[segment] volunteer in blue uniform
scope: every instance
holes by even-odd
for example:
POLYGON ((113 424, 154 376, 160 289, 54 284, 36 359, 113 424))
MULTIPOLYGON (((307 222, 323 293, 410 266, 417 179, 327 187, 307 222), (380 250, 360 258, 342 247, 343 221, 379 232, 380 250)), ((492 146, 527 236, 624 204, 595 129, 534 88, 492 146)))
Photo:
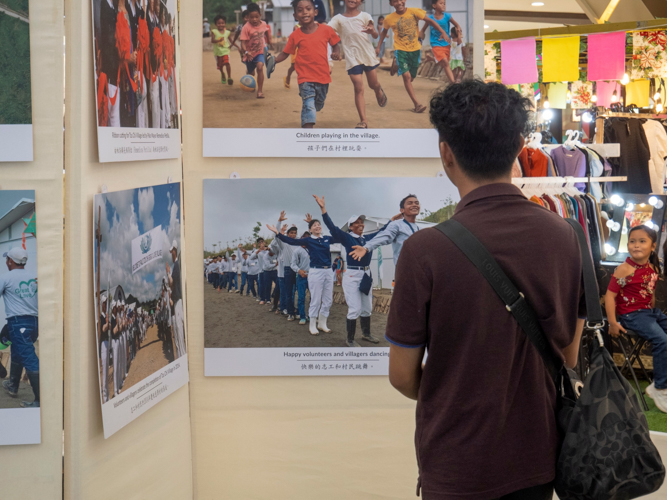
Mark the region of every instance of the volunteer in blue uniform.
POLYGON ((392 246, 394 263, 396 266, 404 242, 413 234, 419 230, 416 219, 420 212, 420 205, 416 195, 410 194, 400 201, 400 211, 403 217, 401 220, 393 220, 388 224, 376 238, 362 246, 355 246, 354 251, 349 254, 357 261, 362 259, 366 253, 370 252, 378 247, 391 244, 392 246))
POLYGON ((309 330, 312 335, 319 335, 318 329, 328 333, 332 332, 327 326, 327 320, 333 300, 333 275, 330 248, 331 243, 336 243, 331 236, 322 236, 322 227, 320 221, 312 219, 309 223, 310 238, 294 239, 283 235, 273 226, 267 225, 268 229, 275 233, 281 241, 293 246, 304 246, 310 253, 310 269, 308 275, 308 285, 311 297, 309 312, 310 320, 309 330))
POLYGON ((321 208, 323 221, 334 239, 345 247, 347 255, 346 260, 347 267, 342 282, 346 302, 348 306, 347 323, 347 346, 352 347, 360 347, 355 340, 357 318, 361 318, 362 339, 372 343, 380 342, 376 337, 372 336, 370 331, 372 308, 372 279, 370 267, 372 256, 372 251, 366 253, 360 261, 355 260, 350 254, 355 246, 364 246, 366 242, 371 240, 384 229, 367 235, 363 235, 365 215, 353 215, 348 221, 349 233, 344 232, 334 224, 326 210, 324 197, 320 198, 315 196, 316 201, 321 208))

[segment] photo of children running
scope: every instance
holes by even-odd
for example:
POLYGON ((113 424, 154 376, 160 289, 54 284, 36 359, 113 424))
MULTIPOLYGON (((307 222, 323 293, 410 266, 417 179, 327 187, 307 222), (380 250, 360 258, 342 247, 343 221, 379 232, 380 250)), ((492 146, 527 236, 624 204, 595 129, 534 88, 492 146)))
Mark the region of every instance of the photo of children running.
MULTIPOLYGON (((332 2, 317 0, 280 0, 267 5, 263 2, 244 4, 239 0, 203 0, 203 14, 211 21, 211 33, 202 42, 203 127, 205 156, 245 156, 252 147, 244 142, 244 129, 271 129, 295 130, 288 136, 280 133, 270 139, 282 144, 275 153, 282 156, 311 147, 295 138, 299 128, 338 129, 359 129, 354 134, 365 134, 364 130, 401 129, 415 135, 431 127, 425 111, 432 94, 444 86, 474 77, 474 35, 481 36, 480 20, 473 17, 475 0, 428 0, 418 5, 404 0, 343 0, 332 2), (211 64, 211 52, 215 55, 216 65, 211 64), (219 17, 225 21, 221 27, 217 27, 219 17), (277 67, 278 77, 271 74, 277 67), (290 139, 300 143, 292 145, 290 139)), ((389 136, 385 134, 363 156, 382 151, 389 136)), ((416 135, 404 137, 410 143, 419 141, 416 135)))

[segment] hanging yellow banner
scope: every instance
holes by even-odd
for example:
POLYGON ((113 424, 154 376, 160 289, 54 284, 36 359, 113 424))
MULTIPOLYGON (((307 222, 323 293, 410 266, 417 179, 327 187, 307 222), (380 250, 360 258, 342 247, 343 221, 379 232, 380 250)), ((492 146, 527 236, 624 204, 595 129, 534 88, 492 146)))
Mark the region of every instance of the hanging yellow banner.
POLYGON ((579 80, 579 60, 580 36, 572 36, 561 38, 547 38, 542 41, 543 71, 543 82, 561 82, 565 81, 570 82, 579 80))
POLYGON ((626 93, 626 98, 625 102, 626 106, 633 104, 637 105, 639 107, 645 107, 649 106, 650 80, 646 79, 636 80, 627 84, 625 87, 626 93))
POLYGON ((565 109, 567 106, 567 97, 568 87, 567 83, 561 83, 553 83, 549 84, 548 89, 548 98, 551 108, 558 109, 565 109))

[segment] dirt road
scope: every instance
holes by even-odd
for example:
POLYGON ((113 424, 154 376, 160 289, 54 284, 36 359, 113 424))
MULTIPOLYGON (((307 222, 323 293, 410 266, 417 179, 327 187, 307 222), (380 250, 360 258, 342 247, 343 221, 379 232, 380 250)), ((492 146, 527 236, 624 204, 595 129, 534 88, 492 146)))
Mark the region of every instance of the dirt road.
MULTIPOLYGON (((204 302, 205 318, 205 348, 266 347, 345 347, 347 306, 333 303, 327 325, 333 333, 321 333, 317 336, 310 335, 307 325, 299 325, 298 321, 287 322, 285 316, 279 316, 269 312, 269 306, 260 304, 253 297, 237 294, 230 294, 225 291, 218 293, 209 283, 205 282, 204 302)), ((390 345, 384 338, 387 316, 379 313, 373 313, 371 330, 373 335, 381 341, 377 345, 361 340, 361 328, 357 321, 356 341, 363 347, 386 347, 390 345)), ((309 296, 307 295, 306 310, 309 304, 309 296)), ((335 287, 335 291, 340 291, 341 287, 335 287)))
MULTIPOLYGON (((238 85, 239 79, 247 72, 238 52, 234 47, 230 56, 233 86, 222 85, 219 71, 217 70, 213 53, 209 51, 203 51, 203 128, 301 128, 300 116, 302 103, 299 93, 296 71, 292 74, 291 89, 284 88, 283 79, 290 66, 289 59, 277 65, 270 79, 265 79, 264 91, 265 99, 257 99, 256 94, 243 91, 238 85)), ((381 109, 377 104, 374 92, 366 85, 365 94, 368 128, 431 128, 427 111, 420 114, 413 113, 413 105, 404 88, 402 78, 398 76, 391 77, 386 64, 378 70, 378 77, 388 98, 387 106, 381 109)), ((351 81, 345 69, 345 61, 335 61, 330 87, 323 110, 317 114, 316 128, 353 128, 360 121, 354 102, 354 93, 351 81)), ((413 83, 417 97, 423 105, 428 106, 431 94, 442 85, 440 81, 417 77, 413 83)))
MULTIPOLYGON (((164 342, 158 339, 157 332, 157 326, 152 326, 147 331, 146 337, 144 341, 137 352, 136 356, 130 365, 130 368, 121 393, 131 388, 131 387, 155 372, 168 365, 171 361, 168 357, 168 352, 164 342)), ((108 388, 110 397, 114 395, 113 374, 113 367, 111 365, 108 371, 108 388)))

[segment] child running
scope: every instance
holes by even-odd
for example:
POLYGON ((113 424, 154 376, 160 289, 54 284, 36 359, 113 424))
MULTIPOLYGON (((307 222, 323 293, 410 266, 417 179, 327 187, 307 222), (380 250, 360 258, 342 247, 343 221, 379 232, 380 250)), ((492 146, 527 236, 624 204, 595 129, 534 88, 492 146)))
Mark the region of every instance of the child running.
MULTIPOLYGON (((443 68, 450 82, 455 83, 455 77, 450 66, 451 52, 453 46, 449 40, 443 39, 437 31, 431 29, 430 34, 430 43, 435 61, 439 65, 443 68)), ((446 13, 446 0, 432 0, 432 5, 434 13, 427 17, 435 21, 445 32, 450 33, 450 22, 454 28, 460 30, 460 25, 453 19, 451 14, 446 13)), ((421 30, 420 37, 424 40, 426 28, 429 26, 425 24, 421 30)), ((454 29, 452 29, 452 38, 454 35, 454 29)))
POLYGON ((226 29, 226 18, 218 14, 213 21, 216 27, 211 30, 211 41, 214 46, 214 54, 216 58, 217 68, 221 73, 221 81, 223 85, 227 84, 232 86, 233 82, 231 75, 231 67, 229 62, 230 46, 229 35, 230 37, 230 31, 226 29), (227 77, 225 77, 224 69, 227 69, 227 77))
POLYGON ((327 52, 328 45, 332 45, 332 52, 331 56, 333 60, 340 60, 340 39, 334 30, 328 25, 315 23, 315 18, 318 13, 313 0, 293 0, 292 5, 301 28, 292 32, 282 53, 275 58, 276 64, 285 60, 292 54, 296 54, 295 66, 298 77, 299 93, 303 102, 301 116, 302 128, 314 128, 316 121, 316 113, 323 108, 331 80, 327 52))
POLYGON ((241 33, 243 28, 247 22, 248 18, 248 14, 247 10, 243 10, 241 16, 242 20, 240 24, 237 25, 232 36, 231 46, 237 48, 241 57, 243 62, 244 55, 241 49, 236 43, 241 33))
POLYGON ((345 56, 346 69, 354 87, 355 97, 355 103, 360 119, 355 128, 362 129, 368 128, 364 90, 363 74, 365 73, 369 87, 374 91, 379 106, 384 107, 387 103, 387 98, 377 78, 377 69, 380 62, 367 35, 371 35, 375 39, 379 38, 374 26, 371 15, 360 10, 363 0, 345 0, 346 11, 333 17, 329 25, 339 35, 345 56))
MULTIPOLYGON (((287 72, 287 75, 283 78, 284 86, 285 88, 290 89, 291 87, 291 76, 295 70, 295 66, 296 54, 292 54, 290 57, 290 66, 287 72)), ((297 21, 295 25, 294 30, 299 29, 300 27, 297 21)))
POLYGON ((265 58, 264 51, 266 46, 270 44, 270 39, 268 38, 269 28, 266 22, 261 19, 261 13, 259 5, 254 3, 250 3, 247 8, 248 16, 248 22, 243 26, 240 37, 244 59, 247 69, 248 74, 253 75, 257 70, 257 98, 262 99, 265 97, 263 93, 264 73, 265 58))
POLYGON ((398 74, 402 76, 405 88, 414 105, 414 112, 422 113, 428 108, 417 101, 412 83, 416 76, 421 59, 421 46, 418 39, 419 35, 419 21, 423 20, 434 29, 441 33, 441 39, 451 42, 448 34, 435 20, 426 17, 426 13, 423 9, 405 7, 406 0, 389 0, 390 4, 396 11, 385 17, 384 26, 376 50, 377 56, 390 28, 394 34, 394 42, 395 56, 398 66, 398 74))
POLYGON ((630 257, 615 270, 605 296, 605 305, 609 326, 609 332, 614 338, 630 329, 641 337, 651 342, 652 346, 654 373, 654 382, 646 388, 646 394, 653 399, 659 410, 667 414, 667 317, 659 308, 655 308, 655 290, 660 271, 660 264, 656 251, 657 233, 643 224, 629 229, 627 246, 630 257))

